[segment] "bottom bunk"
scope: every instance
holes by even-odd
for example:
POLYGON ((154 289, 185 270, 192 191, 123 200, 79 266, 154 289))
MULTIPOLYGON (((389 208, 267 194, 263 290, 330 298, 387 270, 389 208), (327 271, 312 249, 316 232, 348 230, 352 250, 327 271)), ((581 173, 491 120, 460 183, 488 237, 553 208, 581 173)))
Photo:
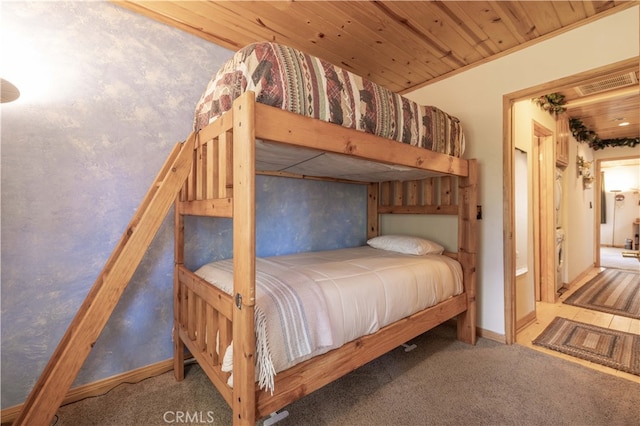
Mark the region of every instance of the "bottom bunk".
MULTIPOLYGON (((409 254, 368 247, 256 259, 256 350, 255 419, 262 418, 350 372, 438 325, 467 311, 470 295, 464 290, 462 269, 454 254, 442 254, 442 248, 436 246, 434 251, 409 254), (295 299, 294 307, 284 308, 284 299, 295 299), (291 313, 300 309, 304 322, 291 313), (286 332, 272 325, 287 323, 286 332), (272 323, 259 331, 264 321, 272 323), (269 361, 265 363, 265 351, 269 352, 269 361), (261 334, 271 336, 263 342, 261 334)), ((236 302, 231 295, 233 291, 232 260, 211 263, 192 273, 182 265, 177 265, 174 294, 175 330, 175 370, 177 380, 183 379, 184 345, 189 350, 229 404, 233 406, 233 363, 228 348, 232 348, 232 316, 236 302)), ((433 249, 433 244, 419 239, 420 250, 426 245, 433 249)), ((476 340, 459 332, 459 337, 472 343, 476 340)), ((387 236, 372 241, 381 241, 388 242, 387 236)))

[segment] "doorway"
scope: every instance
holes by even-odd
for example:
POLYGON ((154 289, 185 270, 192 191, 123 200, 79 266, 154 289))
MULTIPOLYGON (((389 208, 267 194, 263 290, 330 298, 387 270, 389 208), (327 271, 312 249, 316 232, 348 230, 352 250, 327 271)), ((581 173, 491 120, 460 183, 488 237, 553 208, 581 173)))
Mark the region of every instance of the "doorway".
POLYGON ((596 188, 600 193, 596 200, 596 215, 599 223, 596 224, 596 266, 607 268, 638 270, 639 266, 637 258, 628 256, 630 252, 638 251, 640 243, 640 225, 638 218, 640 211, 640 156, 603 159, 595 161, 596 181, 596 188))
POLYGON ((519 128, 517 146, 514 153, 515 163, 515 197, 516 287, 515 301, 516 307, 516 329, 520 330, 536 320, 536 302, 545 301, 555 301, 555 292, 558 266, 554 260, 556 227, 557 206, 554 132, 549 127, 555 128, 555 119, 542 114, 531 117, 531 109, 528 102, 519 102, 516 106, 517 123, 519 128))
MULTIPOLYGON (((528 100, 553 92, 575 87, 587 81, 596 79, 627 68, 631 66, 637 68, 638 58, 634 58, 582 73, 508 94, 503 96, 503 111, 504 133, 503 156, 504 161, 503 174, 504 190, 503 205, 505 213, 503 217, 504 236, 503 241, 505 259, 504 266, 505 320, 505 343, 510 344, 515 342, 517 324, 516 323, 516 247, 514 239, 515 222, 514 169, 514 152, 515 148, 513 115, 515 103, 522 100, 528 100)), ((593 256, 599 258, 598 251, 594 248, 593 256)), ((553 247, 553 241, 547 242, 547 246, 553 247)), ((598 228, 594 225, 594 231, 598 233, 598 228)))

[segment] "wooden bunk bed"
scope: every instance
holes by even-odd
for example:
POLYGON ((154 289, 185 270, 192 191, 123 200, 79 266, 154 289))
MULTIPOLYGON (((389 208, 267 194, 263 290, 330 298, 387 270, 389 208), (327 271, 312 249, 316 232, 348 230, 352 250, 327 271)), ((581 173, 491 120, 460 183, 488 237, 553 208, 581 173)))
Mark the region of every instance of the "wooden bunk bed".
MULTIPOLYGON (((350 372, 441 323, 456 317, 459 340, 476 344, 476 245, 477 161, 461 159, 460 144, 447 144, 453 139, 460 141, 461 132, 455 119, 431 106, 418 122, 408 110, 420 108, 362 80, 367 114, 379 106, 382 116, 394 111, 373 103, 371 97, 396 100, 396 125, 377 131, 375 115, 344 121, 337 97, 319 117, 302 115, 268 103, 275 99, 271 91, 267 97, 245 87, 233 97, 232 108, 228 99, 214 99, 218 106, 228 104, 228 110, 213 117, 210 109, 196 115, 196 129, 185 142, 176 144, 27 399, 14 425, 44 424, 50 422, 117 303, 171 205, 175 202, 174 371, 178 381, 184 378, 185 345, 232 408, 234 424, 250 424, 350 372), (293 177, 346 180, 368 186, 367 237, 377 237, 380 214, 450 214, 458 216, 458 252, 445 254, 459 263, 463 287, 453 296, 351 340, 338 347, 277 372, 271 392, 265 392, 256 382, 256 336, 255 332, 256 290, 256 177, 260 173, 293 177), (233 246, 232 291, 225 293, 185 267, 184 219, 186 215, 233 218, 233 246), (229 372, 223 370, 225 348, 233 348, 232 365, 233 385, 228 384, 229 372), (412 145, 426 140, 436 152, 412 145), (282 162, 310 166, 301 168, 283 166, 282 162), (344 177, 345 158, 348 170, 356 170, 344 177), (340 117, 341 125, 330 123, 340 117), (450 135, 439 139, 434 133, 450 135), (389 129, 394 136, 383 137, 389 129), (341 167, 331 166, 337 160, 341 167)), ((358 81, 342 70, 320 63, 311 65, 325 68, 338 92, 344 92, 339 85, 358 81)), ((259 81, 267 81, 268 92, 274 76, 264 72, 273 64, 258 63, 259 81)), ((223 88, 223 92, 240 87, 235 80, 223 88)), ((306 86, 299 94, 314 101, 306 86)), ((283 48, 284 52, 302 59, 302 54, 283 48)), ((305 114, 313 109, 301 102, 305 114)), ((354 113, 354 102, 346 108, 354 113)))
MULTIPOLYGON (((175 203, 174 370, 177 381, 184 378, 185 346, 232 408, 234 424, 250 424, 348 373, 445 321, 457 318, 458 339, 474 345, 476 340, 476 242, 477 162, 428 150, 257 102, 255 92, 248 90, 236 97, 230 109, 192 135, 196 138, 191 171, 175 203), (458 216, 458 252, 445 254, 459 261, 462 269, 464 292, 386 326, 374 333, 362 336, 326 353, 304 361, 275 375, 273 393, 261 389, 256 382, 256 345, 255 322, 256 294, 256 173, 304 178, 312 177, 302 172, 282 172, 279 164, 270 168, 274 155, 279 158, 318 158, 334 156, 361 164, 389 166, 392 172, 361 174, 356 183, 366 185, 368 189, 367 238, 379 235, 379 214, 452 214, 458 216), (185 215, 233 218, 233 292, 228 294, 185 267, 185 215), (223 371, 223 349, 233 345, 233 387, 228 384, 229 372, 223 371)), ((313 178, 346 180, 316 166, 313 178)))

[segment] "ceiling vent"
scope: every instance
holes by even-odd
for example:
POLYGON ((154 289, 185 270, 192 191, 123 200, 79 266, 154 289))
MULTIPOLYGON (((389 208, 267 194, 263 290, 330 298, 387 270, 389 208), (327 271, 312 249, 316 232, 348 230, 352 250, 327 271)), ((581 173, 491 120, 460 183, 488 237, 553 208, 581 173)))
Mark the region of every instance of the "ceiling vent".
POLYGON ((633 85, 638 83, 638 79, 635 72, 630 72, 623 74, 604 78, 604 79, 576 87, 576 91, 582 96, 584 96, 633 85))

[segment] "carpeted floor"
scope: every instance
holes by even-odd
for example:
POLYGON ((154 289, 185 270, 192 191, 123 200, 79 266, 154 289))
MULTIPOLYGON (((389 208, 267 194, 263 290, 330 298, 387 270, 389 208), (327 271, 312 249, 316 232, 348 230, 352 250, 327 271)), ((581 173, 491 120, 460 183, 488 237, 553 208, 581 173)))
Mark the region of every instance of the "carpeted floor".
POLYGON ((549 325, 532 343, 550 349, 616 369, 622 371, 640 376, 640 335, 613 330, 579 322, 556 316, 549 325))
POLYGON ((637 259, 629 257, 623 257, 622 254, 626 249, 615 247, 610 247, 600 246, 600 267, 622 269, 640 272, 640 263, 637 259))
MULTIPOLYGON (((351 426, 400 425, 621 425, 637 424, 640 401, 640 384, 593 370, 519 345, 505 345, 481 338, 474 347, 455 340, 455 329, 447 323, 413 340, 419 346, 408 354, 399 348, 287 407, 291 415, 277 425, 347 425, 351 426)), ((60 408, 56 425, 102 425, 231 424, 231 412, 199 367, 191 366, 184 381, 176 384, 170 372, 134 385, 121 385, 106 395, 82 401, 60 408)))
POLYGON ((581 287, 564 301, 564 303, 585 308, 633 318, 640 319, 640 272, 636 272, 617 269, 605 269, 581 287))

